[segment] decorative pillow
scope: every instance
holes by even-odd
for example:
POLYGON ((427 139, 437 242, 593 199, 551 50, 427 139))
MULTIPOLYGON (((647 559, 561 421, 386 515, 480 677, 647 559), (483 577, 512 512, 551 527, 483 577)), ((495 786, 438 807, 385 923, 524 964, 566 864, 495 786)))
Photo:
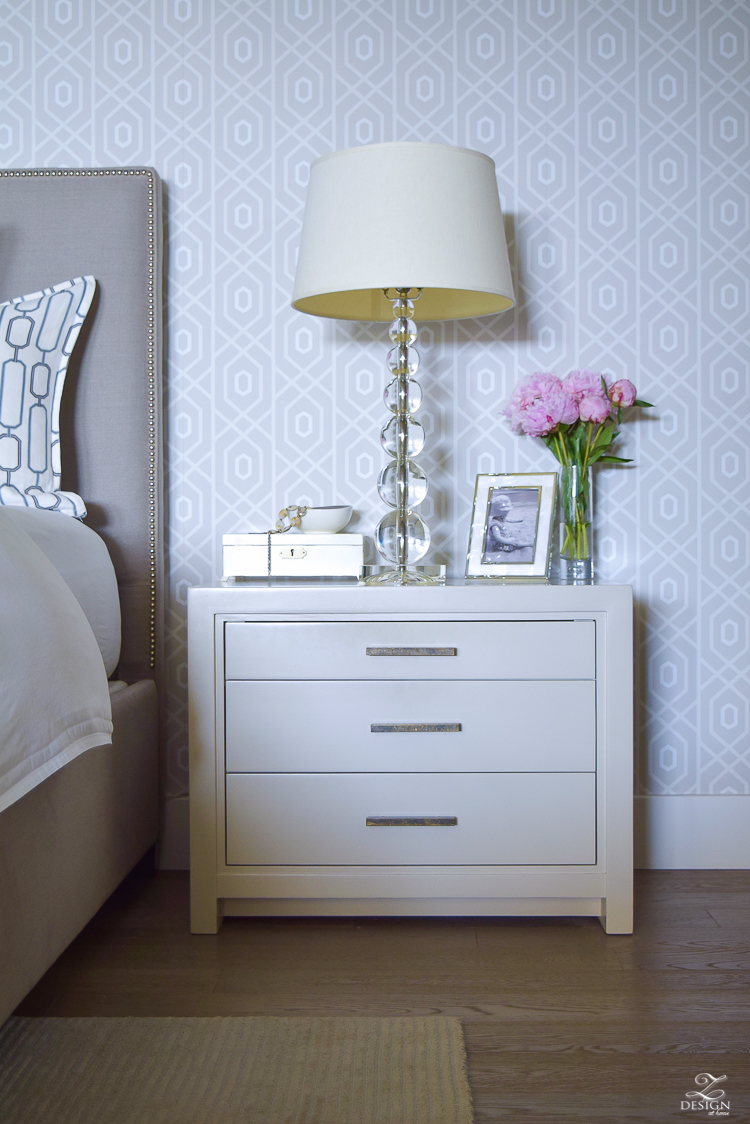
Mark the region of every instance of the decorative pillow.
POLYGON ((69 358, 94 295, 96 282, 92 276, 86 276, 63 282, 42 291, 0 304, 0 505, 34 507, 59 511, 82 519, 86 514, 84 502, 77 494, 59 490, 61 474, 59 428, 60 403, 69 358))

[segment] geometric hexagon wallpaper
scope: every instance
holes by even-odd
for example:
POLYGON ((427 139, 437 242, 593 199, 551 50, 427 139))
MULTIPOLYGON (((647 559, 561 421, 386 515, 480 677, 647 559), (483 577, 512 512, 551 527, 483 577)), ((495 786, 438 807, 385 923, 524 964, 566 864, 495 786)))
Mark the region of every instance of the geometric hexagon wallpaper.
MULTIPOLYGON (((517 378, 533 371, 589 367, 632 379, 656 409, 624 428, 619 450, 635 464, 597 471, 597 552, 600 577, 634 585, 637 602, 638 790, 653 793, 750 793, 750 334, 748 174, 750 4, 742 0, 22 0, 0 7, 0 161, 4 167, 152 164, 165 181, 169 238, 168 489, 168 793, 186 790, 185 589, 219 577, 221 533, 273 526, 279 507, 288 502, 354 503, 358 529, 370 534, 381 509, 375 493, 386 345, 385 327, 318 320, 290 310, 290 298, 310 161, 334 149, 384 140, 428 140, 476 148, 495 159, 518 301, 512 313, 484 319, 424 326, 420 333, 430 496, 423 508, 433 531, 432 559, 462 570, 476 472, 556 468, 542 442, 511 435, 498 410, 517 378)), ((393 238, 409 240, 410 217, 421 204, 404 182, 393 186, 393 238)))

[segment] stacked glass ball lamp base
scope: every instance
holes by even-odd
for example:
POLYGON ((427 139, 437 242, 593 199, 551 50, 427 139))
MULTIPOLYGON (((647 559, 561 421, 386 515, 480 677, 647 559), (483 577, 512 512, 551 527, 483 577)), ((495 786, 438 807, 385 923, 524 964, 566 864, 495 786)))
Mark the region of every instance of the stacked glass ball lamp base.
POLYGON ((417 336, 417 328, 412 318, 414 307, 409 288, 398 288, 393 303, 394 318, 388 331, 393 346, 388 355, 387 364, 392 376, 384 392, 384 402, 392 415, 381 429, 380 438, 383 449, 391 458, 380 474, 378 488, 380 498, 390 509, 379 522, 375 536, 377 550, 387 565, 365 579, 369 585, 438 585, 440 580, 431 573, 434 568, 416 566, 430 548, 430 532, 422 517, 413 510, 423 502, 427 492, 427 480, 423 468, 412 458, 421 452, 425 442, 424 428, 414 416, 422 401, 422 389, 413 376, 419 368, 419 355, 413 344, 417 336))

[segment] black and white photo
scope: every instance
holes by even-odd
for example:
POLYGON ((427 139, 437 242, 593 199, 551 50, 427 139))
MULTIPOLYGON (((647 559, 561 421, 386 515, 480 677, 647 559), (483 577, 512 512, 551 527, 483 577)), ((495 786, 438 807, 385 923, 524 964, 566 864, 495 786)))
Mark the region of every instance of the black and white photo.
POLYGON ((537 487, 522 488, 490 488, 489 493, 485 540, 482 558, 482 564, 516 564, 533 563, 539 510, 541 498, 541 488, 537 487))
POLYGON ((482 474, 477 477, 466 571, 466 577, 527 578, 546 578, 549 560, 557 477, 555 473, 531 473, 527 474, 482 474))

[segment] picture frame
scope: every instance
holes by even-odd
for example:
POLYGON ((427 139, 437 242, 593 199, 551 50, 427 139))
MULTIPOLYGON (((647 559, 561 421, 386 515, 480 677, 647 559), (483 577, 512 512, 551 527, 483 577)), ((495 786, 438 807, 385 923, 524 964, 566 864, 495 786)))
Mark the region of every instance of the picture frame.
POLYGON ((547 578, 551 551, 557 482, 557 472, 513 474, 478 474, 476 483, 465 573, 467 578, 542 580, 547 578))

